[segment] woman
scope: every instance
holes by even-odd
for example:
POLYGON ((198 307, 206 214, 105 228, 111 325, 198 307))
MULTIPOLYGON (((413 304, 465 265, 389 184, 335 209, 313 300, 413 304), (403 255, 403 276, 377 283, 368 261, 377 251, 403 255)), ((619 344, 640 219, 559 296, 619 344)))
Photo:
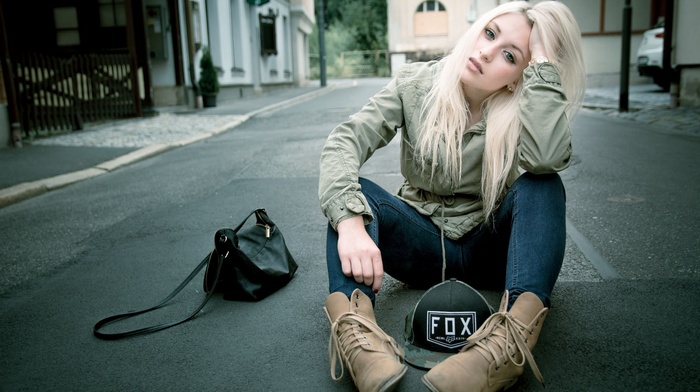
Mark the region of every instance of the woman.
POLYGON ((325 308, 331 327, 331 375, 337 380, 347 367, 359 391, 383 391, 393 389, 406 371, 401 347, 377 325, 372 308, 385 272, 413 287, 425 288, 454 277, 475 287, 505 289, 499 312, 493 314, 471 338, 463 350, 429 371, 422 380, 433 391, 470 390, 499 390, 516 382, 527 360, 541 380, 531 354, 550 303, 550 296, 563 260, 565 244, 565 193, 557 172, 568 167, 572 153, 569 123, 583 99, 585 78, 578 27, 569 10, 559 2, 545 1, 533 5, 523 1, 504 3, 475 22, 448 56, 441 60, 408 65, 359 112, 332 131, 322 151, 319 194, 322 210, 329 220, 327 253, 330 293, 325 308), (395 196, 358 175, 361 166, 375 150, 387 144, 401 130, 401 171, 405 180, 395 196), (341 374, 335 371, 340 358, 341 374))

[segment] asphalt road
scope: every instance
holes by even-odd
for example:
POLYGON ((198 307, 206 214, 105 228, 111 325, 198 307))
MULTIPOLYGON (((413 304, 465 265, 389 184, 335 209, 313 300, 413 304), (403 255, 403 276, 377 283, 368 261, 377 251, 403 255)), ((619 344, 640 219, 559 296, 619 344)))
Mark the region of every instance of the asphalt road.
MULTIPOLYGON (((16 285, 2 290, 0 305, 0 391, 41 390, 76 391, 134 390, 173 391, 352 391, 349 376, 336 383, 329 378, 328 327, 322 308, 327 292, 325 257, 325 223, 316 198, 319 152, 330 129, 359 109, 386 79, 368 79, 353 88, 339 89, 295 106, 260 115, 228 132, 154 157, 116 171, 0 209, 1 264, 19 276, 16 285), (264 207, 282 231, 300 269, 289 285, 260 303, 230 302, 215 297, 195 320, 155 334, 116 341, 103 341, 92 337, 92 325, 104 316, 151 306, 170 292, 212 247, 216 229, 233 226, 256 207, 264 207)), ((584 112, 574 121, 575 163, 562 174, 567 187, 569 238, 564 269, 554 293, 553 306, 534 354, 550 391, 690 391, 700 382, 700 333, 694 328, 700 317, 699 261, 700 184, 696 161, 700 138, 668 133, 655 127, 584 112)), ((380 325, 402 344, 405 315, 422 293, 389 279, 378 298, 376 312, 380 325)), ((365 165, 362 174, 391 189, 399 184, 398 145, 392 142, 365 165)), ((204 297, 198 277, 169 308, 121 326, 127 328, 174 319, 187 313, 204 297)), ((419 380, 424 372, 411 368, 399 386, 402 391, 426 391, 419 380)), ((514 390, 541 390, 528 369, 514 390)), ((495 305, 499 293, 485 292, 486 297, 495 305)))

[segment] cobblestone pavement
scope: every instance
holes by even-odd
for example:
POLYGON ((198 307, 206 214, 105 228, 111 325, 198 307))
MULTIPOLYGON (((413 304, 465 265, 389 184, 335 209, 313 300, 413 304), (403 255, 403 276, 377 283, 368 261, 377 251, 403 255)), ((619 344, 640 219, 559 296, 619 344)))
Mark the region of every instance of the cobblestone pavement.
POLYGON ((156 116, 143 119, 128 120, 122 121, 109 125, 95 126, 91 129, 32 141, 33 145, 48 145, 94 147, 133 147, 138 148, 156 144, 170 144, 195 137, 209 132, 213 129, 229 126, 242 122, 246 117, 241 115, 217 115, 195 114, 180 115, 168 112, 164 112, 156 116))

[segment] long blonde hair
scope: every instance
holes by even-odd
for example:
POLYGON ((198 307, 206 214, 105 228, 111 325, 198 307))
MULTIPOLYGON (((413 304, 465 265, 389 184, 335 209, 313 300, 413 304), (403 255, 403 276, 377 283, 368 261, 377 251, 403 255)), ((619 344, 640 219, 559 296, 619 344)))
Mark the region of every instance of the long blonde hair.
MULTIPOLYGON (((570 103, 566 113, 571 119, 579 107, 585 93, 585 67, 583 61, 578 25, 567 7, 556 1, 544 1, 533 5, 525 1, 513 1, 502 4, 480 17, 462 37, 449 55, 445 57, 443 69, 434 86, 428 94, 423 105, 421 124, 423 131, 419 137, 415 155, 418 162, 426 170, 429 165, 431 182, 442 165, 443 180, 454 186, 459 183, 462 167, 462 146, 463 134, 470 122, 471 111, 461 86, 460 75, 479 36, 490 21, 501 15, 511 13, 521 13, 527 17, 531 25, 536 22, 540 29, 546 51, 551 62, 557 65, 561 75, 562 85, 570 103)), ((502 89, 495 92, 484 101, 481 108, 475 108, 487 112, 486 121, 485 148, 483 157, 481 187, 484 216, 488 219, 494 210, 509 184, 517 178, 518 143, 522 124, 517 114, 522 83, 519 79, 513 92, 502 89)))

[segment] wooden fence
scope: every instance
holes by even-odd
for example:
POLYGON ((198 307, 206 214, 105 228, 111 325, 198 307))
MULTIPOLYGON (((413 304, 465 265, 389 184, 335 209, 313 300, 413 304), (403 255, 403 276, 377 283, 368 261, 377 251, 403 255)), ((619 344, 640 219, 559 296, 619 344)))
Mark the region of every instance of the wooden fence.
POLYGON ((78 130, 83 128, 83 123, 119 118, 132 117, 137 115, 137 106, 133 83, 131 62, 128 54, 93 54, 75 55, 68 57, 57 57, 44 54, 26 53, 13 60, 13 66, 19 116, 22 129, 27 137, 36 136, 58 130, 78 130))
MULTIPOLYGON (((336 55, 327 55, 327 76, 333 78, 377 77, 386 77, 391 76, 388 51, 384 50, 374 50, 370 51, 343 51, 336 55)), ((313 79, 320 77, 320 70, 319 55, 315 53, 309 54, 310 68, 310 77, 313 79)))

